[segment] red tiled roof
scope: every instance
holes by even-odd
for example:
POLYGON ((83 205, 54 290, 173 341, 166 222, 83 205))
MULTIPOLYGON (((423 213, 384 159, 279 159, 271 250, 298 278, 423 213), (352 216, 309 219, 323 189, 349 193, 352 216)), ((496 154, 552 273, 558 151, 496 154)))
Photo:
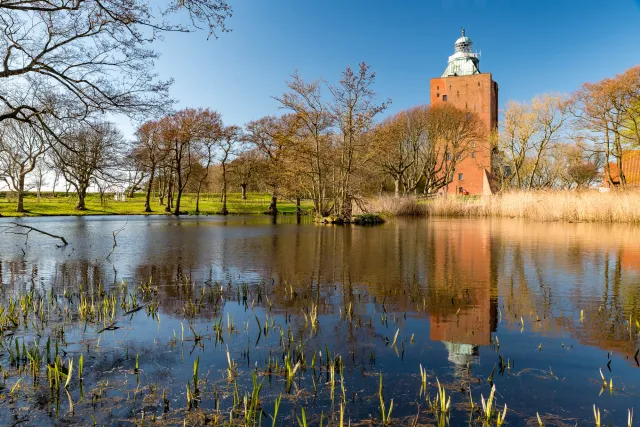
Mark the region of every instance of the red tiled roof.
MULTIPOLYGON (((624 150, 622 157, 622 164, 627 186, 628 185, 640 185, 640 150, 624 150)), ((610 162, 609 165, 611 176, 614 184, 620 184, 620 179, 617 162, 610 162)), ((608 181, 605 171, 604 182, 608 181)))

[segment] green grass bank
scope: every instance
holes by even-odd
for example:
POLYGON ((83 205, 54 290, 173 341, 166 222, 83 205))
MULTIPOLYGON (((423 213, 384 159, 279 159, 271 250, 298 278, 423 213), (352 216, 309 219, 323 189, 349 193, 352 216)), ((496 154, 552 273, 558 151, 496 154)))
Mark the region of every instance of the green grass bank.
MULTIPOLYGON (((50 193, 43 194, 39 201, 34 193, 27 193, 24 200, 25 213, 16 212, 17 201, 15 196, 10 193, 0 193, 0 215, 7 217, 34 216, 115 215, 165 215, 164 206, 160 205, 157 199, 152 200, 153 213, 144 213, 144 195, 138 193, 132 198, 128 198, 124 201, 115 201, 113 194, 105 196, 102 200, 98 194, 88 194, 86 200, 86 210, 82 211, 75 210, 77 199, 74 194, 57 193, 55 197, 50 193)), ((231 214, 261 214, 267 211, 270 201, 270 195, 258 193, 249 193, 246 200, 242 200, 240 194, 228 194, 227 207, 231 214)), ((221 209, 220 194, 209 193, 201 195, 200 202, 200 214, 205 215, 217 214, 221 209)), ((195 214, 196 200, 195 194, 185 194, 181 202, 181 210, 187 214, 195 214)), ((284 214, 293 214, 297 211, 294 201, 283 199, 278 201, 278 210, 284 214)), ((300 207, 307 212, 312 209, 312 202, 303 200, 300 207)))

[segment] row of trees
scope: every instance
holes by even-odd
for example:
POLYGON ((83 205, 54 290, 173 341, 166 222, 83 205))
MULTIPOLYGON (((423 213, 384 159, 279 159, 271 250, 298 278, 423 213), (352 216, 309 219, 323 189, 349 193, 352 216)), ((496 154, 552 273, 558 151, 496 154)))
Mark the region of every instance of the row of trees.
POLYGON ((626 185, 623 151, 640 148, 640 65, 615 76, 595 83, 587 83, 570 95, 545 95, 534 98, 531 102, 509 102, 505 108, 497 140, 499 155, 495 157, 494 170, 499 189, 573 188, 590 186, 602 179, 611 184, 626 185), (616 174, 612 173, 610 164, 616 164, 616 174))
MULTIPOLYGON (((184 192, 194 192, 198 211, 201 192, 216 189, 222 194, 222 213, 227 213, 226 194, 231 185, 239 187, 245 196, 249 187, 272 193, 270 213, 277 213, 278 198, 312 199, 316 214, 349 217, 353 205, 372 193, 387 189, 398 195, 418 192, 435 193, 453 180, 457 164, 473 154, 476 145, 489 138, 477 115, 450 107, 415 107, 380 122, 378 118, 390 101, 379 101, 373 89, 375 75, 365 63, 354 70, 347 68, 336 83, 306 81, 294 73, 285 93, 277 98, 283 114, 260 118, 241 127, 225 125, 219 113, 205 109, 187 109, 174 113, 168 91, 171 82, 158 80, 152 65, 157 56, 150 45, 165 33, 193 31, 205 26, 214 37, 223 30, 232 10, 225 0, 184 0, 163 2, 161 6, 147 0, 46 0, 13 0, 0 3, 0 82, 0 179, 18 195, 18 211, 24 210, 23 195, 28 188, 41 189, 46 178, 54 189, 59 181, 76 190, 78 209, 84 209, 87 191, 126 186, 130 195, 144 189, 147 211, 154 209, 154 198, 166 210, 179 215, 184 192), (105 114, 125 114, 141 120, 158 117, 139 126, 135 141, 126 141, 114 126, 104 121, 105 114)), ((495 183, 501 188, 575 187, 593 184, 602 168, 611 182, 614 178, 608 162, 615 161, 622 185, 626 180, 623 150, 639 146, 639 67, 613 78, 585 85, 572 96, 543 95, 529 103, 510 103, 505 110, 500 133, 492 136, 495 183)))
POLYGON ((387 106, 389 101, 379 103, 373 88, 375 75, 367 64, 361 63, 356 71, 348 67, 336 85, 321 81, 304 81, 296 72, 287 83, 288 91, 276 99, 284 111, 282 115, 265 117, 249 122, 242 129, 235 126, 223 126, 219 114, 206 110, 184 110, 155 121, 146 122, 138 129, 136 144, 132 151, 136 174, 146 181, 146 209, 151 210, 151 195, 155 193, 166 210, 180 214, 180 197, 189 184, 196 195, 196 213, 200 194, 215 169, 219 179, 223 214, 227 214, 226 197, 231 182, 240 187, 244 198, 250 184, 270 193, 271 201, 268 212, 277 215, 277 200, 283 197, 296 201, 299 209, 301 198, 309 198, 313 203, 315 213, 320 216, 334 215, 346 219, 350 218, 353 206, 382 187, 387 179, 395 183, 396 194, 420 191, 432 193, 451 182, 456 163, 465 158, 472 143, 486 138, 485 127, 478 116, 449 106, 433 107, 417 107, 376 124, 375 119, 387 106))
POLYGON ((154 70, 154 62, 158 56, 151 46, 165 34, 176 32, 190 32, 206 28, 210 36, 226 31, 225 21, 233 12, 225 0, 172 0, 160 3, 148 0, 45 0, 7 0, 0 3, 0 179, 18 194, 18 210, 23 211, 23 193, 33 182, 27 176, 36 173, 35 188, 41 188, 48 168, 52 171, 54 188, 61 175, 76 188, 79 200, 77 208, 84 209, 84 198, 89 184, 100 185, 114 178, 117 167, 114 155, 122 146, 122 136, 111 126, 100 121, 105 114, 123 114, 133 118, 162 114, 174 104, 168 93, 171 82, 159 80, 154 70))
POLYGON ((269 212, 276 215, 278 198, 313 200, 315 214, 350 217, 352 206, 371 194, 388 188, 396 194, 435 193, 452 182, 457 165, 477 150, 482 141, 491 140, 494 184, 501 189, 572 188, 590 186, 604 174, 613 181, 608 161, 617 162, 621 184, 625 185, 623 150, 640 146, 638 127, 640 112, 640 66, 594 84, 586 84, 571 96, 542 95, 529 102, 509 102, 504 110, 499 133, 487 135, 486 126, 477 115, 446 105, 413 107, 377 123, 375 119, 390 102, 377 102, 373 86, 376 76, 364 62, 355 71, 348 67, 336 85, 320 81, 306 82, 296 73, 288 83, 288 91, 277 99, 285 113, 253 120, 242 127, 224 124, 220 113, 207 109, 185 109, 144 123, 137 129, 135 141, 126 142, 111 124, 95 121, 73 122, 43 126, 37 123, 6 120, 0 123, 0 174, 8 187, 18 194, 18 211, 24 210, 23 196, 28 187, 27 175, 38 171, 31 183, 41 188, 44 164, 52 172, 54 188, 60 177, 77 192, 77 209, 84 209, 86 192, 92 185, 102 191, 115 184, 127 187, 130 197, 138 190, 145 190, 145 212, 153 211, 155 198, 165 211, 180 214, 183 193, 195 193, 195 210, 199 213, 201 192, 215 190, 221 192, 221 213, 227 214, 227 193, 232 185, 241 191, 244 199, 249 187, 272 194, 269 212))

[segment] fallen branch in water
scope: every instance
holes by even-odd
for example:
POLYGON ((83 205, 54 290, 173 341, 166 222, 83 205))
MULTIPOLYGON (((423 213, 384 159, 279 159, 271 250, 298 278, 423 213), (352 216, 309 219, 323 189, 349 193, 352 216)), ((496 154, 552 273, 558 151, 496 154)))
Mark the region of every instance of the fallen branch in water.
POLYGON ((59 236, 31 226, 26 225, 13 222, 7 224, 11 226, 4 226, 0 227, 3 228, 2 232, 13 234, 25 235, 27 241, 30 232, 34 231, 53 238, 60 239, 65 246, 69 244, 63 236, 59 236), (9 231, 16 228, 23 228, 28 230, 25 232, 17 232, 9 231))
POLYGON ((120 228, 112 232, 113 238, 113 246, 111 252, 107 255, 106 259, 108 260, 115 250, 115 249, 117 246, 117 242, 116 238, 119 233, 124 230, 128 222, 128 220, 127 220, 124 225, 120 228))

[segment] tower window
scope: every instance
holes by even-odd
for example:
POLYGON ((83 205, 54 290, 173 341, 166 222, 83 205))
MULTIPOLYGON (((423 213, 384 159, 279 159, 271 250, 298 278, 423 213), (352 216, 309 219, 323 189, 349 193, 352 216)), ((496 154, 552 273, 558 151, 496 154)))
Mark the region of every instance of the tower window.
POLYGON ((440 96, 440 94, 438 92, 437 95, 438 99, 440 96))
POLYGON ((451 160, 451 155, 450 153, 446 153, 446 160, 451 160))
POLYGON ((464 176, 463 173, 458 173, 458 179, 459 181, 463 181, 464 180, 464 176))
POLYGON ((472 148, 475 148, 476 147, 476 143, 474 140, 471 144, 472 148))
POLYGON ((437 90, 439 90, 439 86, 437 86, 437 90))
POLYGON ((442 99, 445 103, 447 100, 447 95, 443 95, 442 98, 442 99))
POLYGON ((472 152, 471 155, 472 158, 475 158, 476 157, 476 153, 474 152, 472 152))

